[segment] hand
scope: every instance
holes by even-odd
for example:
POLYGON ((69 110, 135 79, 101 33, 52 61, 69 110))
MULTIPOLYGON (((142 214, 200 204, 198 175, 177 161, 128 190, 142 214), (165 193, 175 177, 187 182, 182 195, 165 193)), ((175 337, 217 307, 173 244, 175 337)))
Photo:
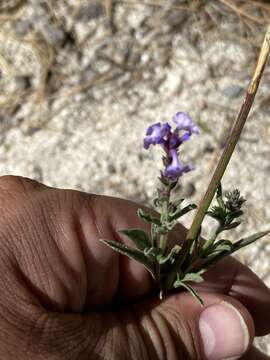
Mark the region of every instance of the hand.
MULTIPOLYGON (((118 229, 140 227, 149 230, 136 215, 137 205, 128 201, 101 196, 91 195, 75 191, 50 188, 25 178, 7 176, 0 178, 0 203, 2 211, 0 225, 0 359, 60 359, 152 359, 219 359, 239 357, 249 348, 243 359, 269 359, 252 347, 254 335, 263 335, 270 332, 270 291, 250 270, 232 258, 228 258, 207 273, 205 282, 199 290, 205 304, 202 308, 187 292, 169 296, 162 301, 151 295, 152 285, 149 275, 142 266, 114 252, 98 240, 102 238, 126 241, 117 233, 118 229)), ((186 230, 180 226, 170 241, 182 239, 186 230)))

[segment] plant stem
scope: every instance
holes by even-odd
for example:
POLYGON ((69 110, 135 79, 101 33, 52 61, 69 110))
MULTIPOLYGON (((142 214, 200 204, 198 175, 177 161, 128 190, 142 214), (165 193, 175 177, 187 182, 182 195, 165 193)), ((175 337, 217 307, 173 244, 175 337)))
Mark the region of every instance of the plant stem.
POLYGON ((187 235, 187 239, 194 239, 198 232, 206 212, 208 209, 231 157, 235 147, 239 139, 252 105, 264 70, 270 51, 270 27, 269 25, 264 39, 253 77, 249 85, 245 98, 229 136, 222 154, 206 192, 202 200, 201 201, 190 229, 187 235))
MULTIPOLYGON (((188 253, 188 251, 192 243, 199 233, 200 227, 204 218, 205 214, 208 209, 216 191, 238 141, 251 108, 263 73, 270 51, 270 26, 268 26, 261 49, 260 53, 252 79, 248 87, 244 101, 241 107, 236 120, 233 126, 220 159, 205 194, 200 203, 189 231, 188 232, 182 251, 186 252, 185 257, 188 253)), ((166 282, 166 288, 171 287, 174 280, 177 268, 184 262, 183 255, 179 254, 179 258, 177 259, 171 272, 166 282)))
POLYGON ((217 236, 222 228, 223 227, 219 224, 216 230, 212 236, 205 242, 203 246, 203 250, 205 251, 210 247, 212 246, 215 241, 217 237, 217 236))
MULTIPOLYGON (((171 191, 170 186, 165 186, 164 190, 167 194, 167 195, 166 199, 163 200, 161 212, 161 223, 165 223, 166 224, 168 220, 168 208, 170 200, 171 191)), ((163 255, 166 249, 168 234, 168 232, 164 233, 166 234, 161 234, 160 239, 160 248, 162 252, 163 255)))

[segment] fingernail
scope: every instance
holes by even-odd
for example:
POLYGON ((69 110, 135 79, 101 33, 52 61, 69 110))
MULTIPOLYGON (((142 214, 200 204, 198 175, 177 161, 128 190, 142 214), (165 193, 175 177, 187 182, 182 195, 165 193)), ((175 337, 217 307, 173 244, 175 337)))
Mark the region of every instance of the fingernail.
POLYGON ((230 304, 224 301, 217 305, 213 305, 208 307, 201 313, 199 321, 199 327, 204 355, 207 360, 230 360, 239 359, 247 349, 249 342, 249 333, 248 328, 240 312, 230 304))

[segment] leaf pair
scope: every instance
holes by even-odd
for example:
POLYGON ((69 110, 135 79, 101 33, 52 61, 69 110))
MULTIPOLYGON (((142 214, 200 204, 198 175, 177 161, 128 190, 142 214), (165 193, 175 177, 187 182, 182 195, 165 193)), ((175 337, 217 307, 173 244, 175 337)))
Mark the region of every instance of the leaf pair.
POLYGON ((188 273, 181 278, 179 275, 179 273, 177 274, 177 278, 174 283, 173 286, 175 288, 183 287, 190 292, 192 296, 196 298, 200 303, 202 305, 203 305, 203 301, 196 291, 195 290, 190 284, 186 284, 189 282, 193 282, 198 283, 205 281, 204 280, 201 275, 204 271, 200 271, 196 273, 188 273))
POLYGON ((211 266, 212 266, 227 256, 232 254, 243 247, 244 247, 252 243, 270 233, 270 230, 265 230, 267 231, 260 232, 239 240, 233 243, 231 241, 227 240, 223 240, 223 239, 214 244, 213 245, 210 250, 209 248, 205 257, 205 261, 202 262, 201 267, 201 268, 206 270, 207 269, 211 266))
POLYGON ((154 261, 150 257, 145 254, 145 250, 146 251, 152 248, 151 242, 147 234, 143 230, 139 229, 129 229, 125 230, 118 231, 128 237, 136 245, 137 249, 129 247, 119 242, 111 240, 103 239, 99 240, 121 254, 125 255, 132 259, 137 261, 144 265, 151 274, 154 279, 155 274, 155 270, 154 261))

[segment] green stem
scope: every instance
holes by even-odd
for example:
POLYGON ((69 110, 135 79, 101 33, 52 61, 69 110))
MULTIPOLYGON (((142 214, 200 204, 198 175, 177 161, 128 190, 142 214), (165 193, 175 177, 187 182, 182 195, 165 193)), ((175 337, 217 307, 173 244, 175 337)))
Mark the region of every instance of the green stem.
MULTIPOLYGON (((162 208, 161 213, 161 220, 162 224, 164 222, 165 224, 168 220, 168 208, 170 200, 170 195, 171 189, 170 191, 170 186, 165 186, 165 190, 168 194, 167 198, 163 200, 162 208)), ((162 252, 163 255, 165 251, 167 243, 168 236, 168 232, 164 233, 166 234, 161 234, 160 237, 160 248, 162 252)))
POLYGON ((187 235, 187 239, 194 239, 198 232, 206 212, 208 209, 217 189, 223 175, 229 162, 242 131, 253 103, 265 67, 270 51, 270 26, 269 26, 266 33, 261 49, 253 77, 247 90, 245 98, 227 141, 223 152, 211 180, 207 190, 202 200, 201 201, 191 227, 187 235))
POLYGON ((222 224, 221 226, 220 223, 215 231, 215 233, 204 243, 203 247, 203 251, 207 251, 207 249, 208 249, 212 246, 215 241, 217 237, 217 236, 222 228, 222 224))
POLYGON ((173 268, 166 281, 166 288, 171 287, 176 275, 176 270, 183 262, 188 253, 188 251, 193 242, 196 238, 205 215, 208 209, 231 157, 238 141, 254 100, 270 51, 270 25, 266 32, 257 63, 253 77, 249 85, 245 98, 229 136, 222 154, 211 180, 207 190, 201 201, 187 236, 182 251, 185 251, 185 257, 183 254, 179 254, 179 256, 175 263, 173 268))

